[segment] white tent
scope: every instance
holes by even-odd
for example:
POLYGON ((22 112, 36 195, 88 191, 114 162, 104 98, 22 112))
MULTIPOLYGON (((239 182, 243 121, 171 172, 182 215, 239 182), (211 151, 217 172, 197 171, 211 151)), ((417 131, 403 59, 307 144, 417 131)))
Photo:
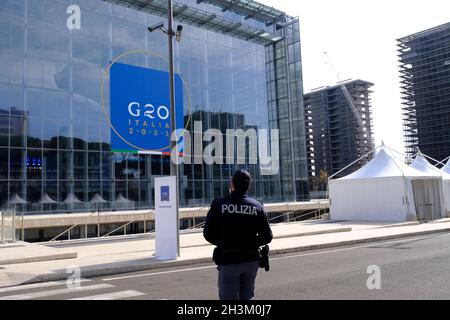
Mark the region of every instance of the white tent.
POLYGON ((102 197, 97 193, 96 193, 93 198, 88 202, 93 203, 106 203, 107 201, 102 198, 104 197, 102 197))
POLYGON ((414 188, 424 188, 423 184, 417 183, 413 183, 421 180, 426 181, 434 179, 413 168, 408 166, 393 156, 383 146, 371 161, 355 172, 345 177, 338 179, 329 181, 330 201, 330 215, 332 220, 377 221, 390 221, 395 222, 416 221, 416 214, 414 196, 414 188))
POLYGON ((66 204, 77 203, 82 203, 82 201, 80 201, 73 193, 69 193, 71 194, 68 194, 66 198, 66 199, 62 202, 66 204))
POLYGON ((44 193, 42 197, 41 198, 38 203, 43 204, 55 204, 58 202, 56 201, 49 196, 48 193, 44 193))
POLYGON ((121 194, 120 193, 114 202, 119 203, 121 203, 124 204, 122 203, 129 204, 131 203, 134 202, 126 198, 121 194))
POLYGON ((419 152, 410 166, 411 167, 421 172, 424 176, 428 177, 428 179, 416 181, 412 181, 413 185, 414 198, 417 216, 420 221, 430 221, 442 218, 445 216, 443 185, 443 179, 442 172, 427 161, 427 159, 419 152))
POLYGON ((25 204, 28 202, 22 198, 16 193, 7 201, 8 206, 9 205, 16 205, 25 204))
POLYGON ((134 208, 135 204, 135 202, 126 198, 121 194, 119 194, 116 199, 116 200, 112 202, 112 205, 114 209, 130 209, 134 208))
POLYGON ((445 215, 446 217, 450 217, 450 159, 449 159, 444 167, 442 167, 440 171, 441 171, 443 179, 443 189, 444 197, 445 215))

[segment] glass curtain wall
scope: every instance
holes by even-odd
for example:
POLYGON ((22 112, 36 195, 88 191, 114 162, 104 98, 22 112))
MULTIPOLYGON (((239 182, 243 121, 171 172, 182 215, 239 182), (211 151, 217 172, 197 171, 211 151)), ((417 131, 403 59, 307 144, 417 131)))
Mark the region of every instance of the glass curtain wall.
MULTIPOLYGON (((68 30, 66 9, 73 3, 69 0, 1 0, 0 8, 0 205, 4 205, 16 195, 27 203, 22 205, 28 213, 82 211, 95 209, 134 208, 151 208, 153 204, 153 177, 169 174, 170 161, 167 157, 110 152, 110 129, 101 110, 100 84, 104 69, 113 58, 127 51, 145 49, 166 56, 168 38, 160 32, 149 33, 146 27, 162 20, 162 18, 98 0, 78 0, 77 4, 81 9, 81 30, 68 30)), ((294 141, 294 155, 286 150, 290 132, 282 131, 287 127, 295 134, 302 124, 296 120, 303 119, 301 101, 301 71, 299 46, 298 26, 288 30, 288 44, 295 49, 283 50, 283 42, 271 48, 200 28, 183 24, 183 38, 175 46, 176 70, 185 78, 191 97, 192 119, 203 122, 203 130, 215 127, 223 131, 231 128, 281 128, 281 152, 289 156, 281 161, 282 175, 273 177, 260 176, 257 166, 244 165, 254 176, 251 195, 266 202, 295 199, 294 185, 297 190, 297 199, 305 198, 302 193, 303 140, 294 141), (273 51, 276 67, 266 64, 267 55, 273 51), (266 81, 274 72, 283 75, 274 81, 266 81), (293 71, 290 79, 286 75, 292 66, 293 71), (291 95, 291 105, 286 92, 291 95), (297 183, 293 183, 294 171, 297 183), (288 109, 292 114, 290 123, 288 109)), ((229 179, 237 165, 184 165, 181 171, 181 206, 207 205, 213 198, 227 194, 229 179)), ((136 54, 123 58, 121 62, 154 69, 167 70, 166 61, 155 57, 136 54)), ((185 113, 189 109, 185 102, 185 113)))

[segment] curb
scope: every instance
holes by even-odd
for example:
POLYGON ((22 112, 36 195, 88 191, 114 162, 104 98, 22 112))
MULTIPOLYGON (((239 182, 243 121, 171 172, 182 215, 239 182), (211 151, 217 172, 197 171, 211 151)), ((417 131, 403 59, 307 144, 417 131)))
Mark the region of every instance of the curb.
POLYGON ((407 226, 411 226, 420 225, 421 223, 417 221, 410 221, 412 222, 407 222, 399 224, 395 224, 383 226, 377 228, 377 229, 388 228, 402 227, 407 226))
MULTIPOLYGON (((112 267, 99 269, 92 268, 84 270, 81 267, 81 273, 84 278, 88 278, 112 275, 134 272, 168 268, 212 262, 212 258, 210 257, 176 261, 172 261, 150 264, 143 264, 145 263, 127 266, 112 267)), ((342 242, 329 243, 306 246, 301 246, 292 248, 271 250, 271 255, 279 255, 288 253, 308 251, 346 246, 351 245, 376 242, 395 239, 406 238, 423 235, 443 233, 450 232, 450 228, 443 228, 445 229, 434 230, 430 230, 384 236, 361 239, 341 241, 342 242)), ((28 284, 42 282, 66 280, 70 275, 66 273, 62 273, 60 269, 56 273, 42 274, 20 284, 28 284)))
POLYGON ((353 230, 352 227, 340 227, 340 228, 325 230, 316 231, 306 232, 291 234, 282 235, 278 236, 274 236, 273 240, 274 239, 282 239, 300 237, 310 236, 328 234, 337 233, 350 232, 353 230))
POLYGON ((13 264, 32 263, 37 262, 52 261, 59 260, 72 259, 77 258, 78 254, 76 253, 63 253, 59 254, 54 254, 39 256, 28 258, 20 258, 5 260, 0 260, 0 266, 3 266, 13 264))

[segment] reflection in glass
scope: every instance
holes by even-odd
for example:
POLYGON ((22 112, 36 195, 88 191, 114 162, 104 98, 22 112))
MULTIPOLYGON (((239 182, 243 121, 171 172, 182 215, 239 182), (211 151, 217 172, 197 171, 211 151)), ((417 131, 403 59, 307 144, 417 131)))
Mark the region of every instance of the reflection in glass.
POLYGON ((150 157, 147 155, 139 155, 139 159, 140 177, 141 179, 150 178, 151 176, 149 175, 148 168, 148 160, 150 160, 150 157))
POLYGON ((8 185, 7 181, 4 181, 0 182, 0 203, 6 203, 6 202, 8 199, 8 185))
MULTIPOLYGON (((0 148, 0 180, 5 179, 5 180, 8 179, 9 166, 8 155, 8 149, 6 148, 0 148)), ((0 182, 0 184, 4 183, 8 184, 5 182, 0 182)))
MULTIPOLYGON (((64 200, 68 194, 86 202, 97 193, 110 202, 121 194, 125 202, 144 208, 153 204, 153 177, 170 174, 170 160, 167 156, 149 155, 130 155, 110 152, 110 129, 100 110, 100 81, 105 66, 116 56, 130 50, 144 48, 164 54, 167 50, 167 40, 163 34, 146 32, 147 25, 160 21, 160 17, 96 0, 79 0, 84 18, 83 29, 76 32, 67 32, 65 11, 70 1, 39 0, 1 0, 0 6, 2 18, 0 25, 0 179, 18 181, 3 195, 0 188, 0 200, 16 192, 27 194, 20 184, 35 181, 28 188, 32 201, 36 200, 39 181, 43 180, 40 192, 60 201, 64 200)), ((278 62, 279 71, 271 64, 266 62, 274 57, 272 49, 186 24, 184 39, 177 45, 176 59, 180 72, 188 83, 193 112, 191 126, 194 120, 202 120, 204 130, 214 127, 223 131, 229 128, 267 128, 269 119, 277 120, 276 108, 288 118, 287 98, 276 102, 277 94, 287 94, 287 82, 277 90, 275 82, 265 78, 287 73, 284 61, 278 62), (267 84, 272 105, 270 118, 267 99, 267 84)), ((204 205, 215 197, 227 194, 229 177, 237 166, 229 165, 208 167, 203 165, 186 165, 179 170, 183 173, 184 202, 180 205, 204 205)), ((167 63, 158 58, 133 55, 121 62, 167 71, 167 63)), ((250 167, 255 176, 255 193, 273 197, 280 196, 281 188, 276 188, 273 181, 261 182, 257 168, 250 167)), ((289 57, 299 58, 299 45, 289 48, 289 57)), ((85 204, 67 205, 68 211, 86 208, 85 204)), ((299 81, 298 72, 300 65, 295 66, 295 79, 299 81)), ((280 43, 277 47, 279 57, 284 49, 280 43)), ((253 22, 263 28, 263 23, 253 22)), ((287 121, 283 127, 290 127, 287 121)))
POLYGON ((67 197, 69 193, 69 181, 64 180, 60 180, 58 185, 59 189, 59 197, 58 201, 62 202, 68 200, 67 197))
POLYGON ((111 165, 112 161, 112 157, 110 153, 103 152, 102 154, 101 152, 102 157, 101 162, 101 175, 102 179, 111 179, 112 177, 112 167, 111 165))
POLYGON ((47 120, 43 120, 43 144, 44 148, 49 149, 57 149, 58 147, 58 135, 57 124, 55 121, 47 120))
POLYGON ((8 146, 9 144, 9 132, 10 122, 9 118, 10 118, 8 110, 4 110, 0 109, 0 146, 8 146))
POLYGON ((100 153, 96 152, 89 152, 88 155, 88 176, 90 180, 99 180, 100 178, 100 153))
POLYGON ((128 191, 128 199, 132 201, 139 202, 139 192, 140 194, 139 187, 139 182, 137 181, 128 181, 127 187, 128 191))
POLYGON ((11 180, 9 184, 9 191, 10 197, 9 195, 8 199, 12 199, 13 196, 17 196, 23 199, 24 199, 24 194, 25 192, 24 187, 26 187, 26 185, 20 180, 11 180))
POLYGON ((86 155, 88 155, 84 152, 74 152, 74 179, 79 179, 81 180, 86 179, 86 168, 87 170, 86 161, 86 155))
POLYGON ((42 183, 44 183, 44 187, 43 189, 52 199, 57 200, 58 198, 58 182, 55 180, 47 180, 42 183))
POLYGON ((144 208, 151 206, 150 199, 151 199, 152 185, 151 181, 141 181, 140 186, 140 200, 139 207, 144 208))
POLYGON ((102 183, 102 191, 101 196, 107 201, 111 202, 112 198, 112 185, 111 181, 107 180, 103 180, 102 183))
POLYGON ((58 151, 59 172, 59 179, 65 179, 70 178, 70 171, 69 173, 70 167, 70 153, 66 151, 58 151))
POLYGON ((127 190, 127 188, 126 181, 115 181, 115 199, 116 199, 121 195, 126 198, 128 197, 127 190))
MULTIPOLYGON (((96 195, 100 195, 101 194, 100 183, 98 180, 91 180, 89 181, 88 182, 89 186, 88 191, 88 201, 91 201, 96 195)), ((98 201, 96 201, 95 198, 93 202, 98 203, 100 202, 98 201)))
POLYGON ((139 155, 130 154, 127 158, 127 179, 130 180, 134 180, 139 179, 140 175, 139 166, 139 155))
POLYGON ((161 169, 161 157, 155 156, 151 156, 151 172, 153 176, 156 176, 161 175, 162 170, 161 169))
POLYGON ((73 134, 74 140, 73 145, 74 143, 74 149, 82 150, 86 150, 87 146, 87 129, 85 124, 83 123, 76 123, 73 128, 73 134))
POLYGON ((81 201, 88 201, 87 188, 87 184, 86 180, 75 180, 74 183, 74 194, 78 200, 79 199, 81 201))
POLYGON ((42 120, 38 118, 39 119, 32 119, 30 118, 28 122, 27 131, 28 129, 27 140, 27 147, 36 148, 42 148, 42 120))
POLYGON ((90 150, 94 150, 99 151, 100 149, 100 132, 99 128, 98 123, 92 123, 87 125, 87 131, 88 149, 90 150))
POLYGON ((42 185, 41 181, 31 181, 27 182, 27 198, 28 202, 35 203, 36 203, 41 199, 42 195, 42 185))
POLYGON ((10 146, 16 147, 20 147, 24 146, 25 140, 24 142, 25 136, 25 129, 27 125, 28 118, 26 113, 15 108, 11 108, 10 113, 9 123, 10 137, 10 146))
POLYGON ((10 149, 10 176, 11 178, 22 179, 24 176, 24 157, 25 151, 22 149, 10 149))
POLYGON ((26 159, 26 163, 27 179, 42 179, 43 163, 42 157, 42 153, 41 149, 27 149, 26 159))
POLYGON ((122 153, 114 153, 113 157, 114 157, 115 177, 115 179, 120 180, 125 180, 126 178, 126 154, 122 153))
POLYGON ((58 164, 57 151, 55 150, 44 150, 43 155, 43 160, 44 174, 46 179, 57 179, 58 177, 58 164))

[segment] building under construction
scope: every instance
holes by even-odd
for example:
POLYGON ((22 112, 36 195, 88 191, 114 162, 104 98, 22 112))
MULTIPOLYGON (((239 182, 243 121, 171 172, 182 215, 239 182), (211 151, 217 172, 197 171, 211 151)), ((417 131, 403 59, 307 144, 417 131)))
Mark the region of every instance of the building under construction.
POLYGON ((413 155, 419 147, 422 152, 440 161, 450 155, 450 22, 446 24, 411 35, 397 40, 400 63, 400 73, 402 94, 404 137, 407 154, 413 155))
MULTIPOLYGON (((361 80, 340 82, 337 86, 319 88, 305 95, 305 105, 307 148, 310 183, 311 191, 326 189, 327 177, 338 172, 356 160, 374 149, 371 107, 370 88, 374 84, 361 80)), ((369 155, 341 173, 347 174, 365 164, 373 155, 369 155)))

